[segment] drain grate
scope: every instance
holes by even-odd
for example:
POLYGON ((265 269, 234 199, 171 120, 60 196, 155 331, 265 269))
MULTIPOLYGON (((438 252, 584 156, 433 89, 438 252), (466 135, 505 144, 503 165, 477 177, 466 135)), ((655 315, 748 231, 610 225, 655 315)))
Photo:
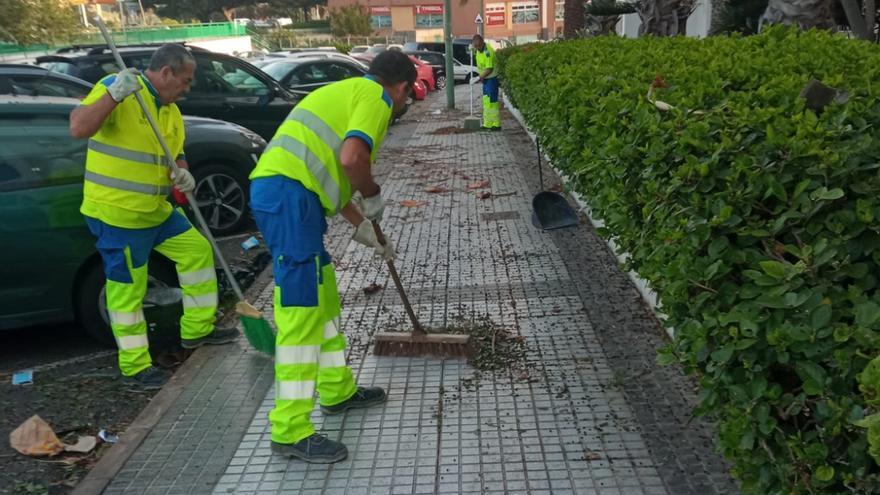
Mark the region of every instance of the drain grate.
POLYGON ((520 213, 517 211, 503 211, 501 212, 483 213, 482 216, 483 220, 487 222, 505 220, 509 220, 516 219, 520 218, 520 213))

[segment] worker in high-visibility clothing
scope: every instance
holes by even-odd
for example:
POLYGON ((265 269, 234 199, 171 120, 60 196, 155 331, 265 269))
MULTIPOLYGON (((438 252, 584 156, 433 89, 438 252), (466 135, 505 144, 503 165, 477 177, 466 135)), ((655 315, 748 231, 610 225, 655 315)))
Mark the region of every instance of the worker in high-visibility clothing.
POLYGON ((238 329, 214 325, 218 299, 216 273, 210 244, 167 199, 173 185, 181 192, 193 192, 196 182, 188 170, 183 150, 184 126, 180 111, 174 102, 188 92, 194 76, 195 60, 183 45, 169 44, 159 48, 152 57, 147 70, 142 74, 130 68, 101 79, 70 116, 70 134, 76 138, 89 138, 81 211, 91 232, 97 237, 96 246, 102 258, 106 279, 106 298, 111 327, 117 343, 120 369, 126 379, 146 389, 158 389, 168 381, 170 373, 152 365, 142 304, 147 291, 149 255, 153 249, 175 262, 183 297, 183 315, 180 320, 182 347, 192 349, 207 344, 230 343, 238 337, 238 329), (173 175, 163 163, 163 150, 133 93, 139 93, 160 129, 181 170, 173 175))
POLYGON ((496 70, 496 59, 494 49, 486 44, 482 36, 478 34, 473 36, 472 43, 475 55, 475 59, 479 73, 479 78, 470 80, 472 85, 482 81, 483 100, 482 128, 489 130, 501 130, 499 95, 500 88, 496 70))
POLYGON ((392 118, 402 114, 417 74, 409 57, 398 51, 385 51, 372 60, 367 76, 332 83, 309 94, 294 108, 275 134, 251 175, 251 208, 273 258, 275 323, 277 328, 275 362, 275 406, 269 415, 271 426, 271 448, 276 453, 314 463, 333 463, 347 458, 347 447, 316 432, 310 420, 316 388, 323 414, 338 414, 354 408, 363 408, 386 401, 386 392, 379 387, 357 387, 345 357, 346 342, 340 327, 341 306, 335 280, 334 267, 323 243, 328 217, 339 213, 356 228, 352 239, 374 250, 376 255, 392 260, 395 251, 390 241, 379 242, 372 223, 381 221, 385 203, 370 170, 392 118))

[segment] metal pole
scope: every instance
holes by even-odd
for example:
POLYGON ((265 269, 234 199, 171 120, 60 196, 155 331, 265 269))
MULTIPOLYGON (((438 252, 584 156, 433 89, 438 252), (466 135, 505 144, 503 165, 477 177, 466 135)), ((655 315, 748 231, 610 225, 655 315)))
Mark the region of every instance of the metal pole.
POLYGON ((452 84, 446 84, 447 109, 455 109, 454 69, 453 60, 453 43, 452 20, 451 12, 452 6, 451 0, 444 0, 444 29, 445 51, 445 62, 447 78, 452 74, 452 84))
MULTIPOLYGON (((473 88, 474 84, 471 84, 471 81, 469 81, 470 101, 470 115, 473 116, 474 112, 473 92, 473 88)), ((472 43, 469 48, 470 54, 470 64, 472 68, 474 64, 474 48, 472 43)))
POLYGON ((480 0, 480 9, 479 13, 483 21, 483 22, 477 25, 478 34, 482 37, 484 36, 484 26, 486 21, 485 8, 485 0, 480 0))

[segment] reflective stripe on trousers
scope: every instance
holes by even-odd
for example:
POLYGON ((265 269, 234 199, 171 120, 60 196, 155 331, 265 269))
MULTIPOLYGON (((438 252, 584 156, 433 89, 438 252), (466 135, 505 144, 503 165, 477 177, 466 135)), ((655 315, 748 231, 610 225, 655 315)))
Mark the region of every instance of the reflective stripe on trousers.
MULTIPOLYGON (((196 339, 212 332, 217 306, 217 282, 213 264, 213 256, 207 240, 193 227, 186 231, 165 240, 154 249, 176 263, 184 302, 184 313, 180 319, 181 337, 185 339, 196 339)), ((108 312, 111 322, 111 328, 116 339, 119 352, 119 364, 123 375, 130 376, 151 366, 147 335, 147 326, 142 307, 148 284, 148 267, 146 263, 138 267, 133 266, 130 247, 124 250, 126 268, 130 275, 131 282, 122 282, 108 279, 106 283, 106 295, 108 312)))
POLYGON ((500 127, 500 104, 497 100, 496 102, 491 102, 489 96, 483 96, 483 105, 482 126, 488 128, 496 128, 500 127))
POLYGON ((338 332, 340 308, 333 263, 329 263, 321 267, 321 281, 318 288, 318 307, 283 306, 281 302, 281 288, 276 286, 274 296, 275 322, 277 327, 275 372, 276 376, 275 406, 269 415, 272 426, 271 434, 272 440, 281 443, 295 443, 313 434, 315 430, 309 418, 314 408, 314 394, 317 389, 322 405, 335 405, 348 399, 354 395, 356 387, 352 373, 345 360, 346 343, 343 335, 338 332))

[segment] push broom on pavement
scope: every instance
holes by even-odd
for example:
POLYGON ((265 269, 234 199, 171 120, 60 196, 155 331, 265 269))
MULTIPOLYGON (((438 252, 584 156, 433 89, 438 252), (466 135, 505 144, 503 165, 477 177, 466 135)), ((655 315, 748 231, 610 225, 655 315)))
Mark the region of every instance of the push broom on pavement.
MULTIPOLYGON (((198 207, 192 192, 188 192, 184 194, 191 208, 203 235, 208 239, 238 300, 235 308, 243 327, 246 337, 252 346, 259 351, 274 356, 275 348, 275 333, 260 311, 246 301, 239 285, 208 227, 198 207)), ((134 95, 164 152, 165 164, 176 173, 179 169, 152 115, 148 110, 139 92, 135 92, 134 95)), ((101 17, 95 17, 95 23, 99 28, 121 71, 126 67, 101 17)))
MULTIPOLYGON (((466 358, 470 357, 473 351, 469 336, 427 332, 420 324, 408 299, 392 259, 387 261, 390 273, 413 327, 411 333, 401 332, 386 332, 378 333, 375 338, 374 354, 382 356, 395 356, 412 357, 430 355, 441 357, 457 357, 466 358)), ((377 223, 372 222, 380 244, 385 245, 385 239, 377 223)))

